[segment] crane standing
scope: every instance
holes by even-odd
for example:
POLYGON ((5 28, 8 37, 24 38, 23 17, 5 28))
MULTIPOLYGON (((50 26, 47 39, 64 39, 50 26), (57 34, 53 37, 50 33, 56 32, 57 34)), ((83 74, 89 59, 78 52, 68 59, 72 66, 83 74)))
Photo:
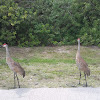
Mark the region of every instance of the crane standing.
POLYGON ((6 49, 6 62, 10 68, 14 73, 14 89, 15 87, 15 78, 17 78, 18 86, 20 89, 19 80, 17 74, 18 73, 23 76, 23 79, 25 77, 25 73, 24 69, 20 66, 20 64, 16 62, 11 58, 9 53, 8 46, 5 42, 3 45, 3 47, 7 48, 6 49))
POLYGON ((86 84, 86 88, 87 86, 87 82, 86 77, 90 75, 90 68, 89 70, 88 65, 81 56, 80 53, 80 38, 77 39, 78 43, 78 49, 76 55, 76 64, 79 69, 80 73, 79 84, 80 84, 81 75, 81 71, 85 72, 84 73, 86 84))

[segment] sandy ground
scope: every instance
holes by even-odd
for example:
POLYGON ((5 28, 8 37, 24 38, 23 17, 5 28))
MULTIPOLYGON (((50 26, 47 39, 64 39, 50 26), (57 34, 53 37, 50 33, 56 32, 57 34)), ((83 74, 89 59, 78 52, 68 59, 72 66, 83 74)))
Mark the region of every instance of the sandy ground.
POLYGON ((34 88, 36 89, 28 88, 22 88, 18 89, 4 90, 1 89, 0 92, 0 100, 100 100, 100 88, 34 88))

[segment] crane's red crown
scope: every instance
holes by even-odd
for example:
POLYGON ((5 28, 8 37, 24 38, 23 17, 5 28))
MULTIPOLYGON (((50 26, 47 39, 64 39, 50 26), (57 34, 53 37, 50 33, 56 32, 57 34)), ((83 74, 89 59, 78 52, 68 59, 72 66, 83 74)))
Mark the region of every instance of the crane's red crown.
POLYGON ((76 39, 79 40, 80 40, 80 38, 76 39))
POLYGON ((3 45, 7 45, 5 42, 3 45))

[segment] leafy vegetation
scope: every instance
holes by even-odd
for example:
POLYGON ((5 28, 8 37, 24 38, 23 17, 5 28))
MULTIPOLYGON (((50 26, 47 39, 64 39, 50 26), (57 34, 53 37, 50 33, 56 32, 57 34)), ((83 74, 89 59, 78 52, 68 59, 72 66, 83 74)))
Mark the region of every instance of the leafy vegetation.
POLYGON ((100 46, 100 1, 98 0, 1 0, 0 3, 0 42, 3 43, 5 42, 12 46, 16 45, 17 46, 36 46, 43 45, 41 46, 50 45, 67 45, 72 44, 70 45, 76 44, 76 40, 79 36, 80 37, 83 45, 95 45, 100 46))

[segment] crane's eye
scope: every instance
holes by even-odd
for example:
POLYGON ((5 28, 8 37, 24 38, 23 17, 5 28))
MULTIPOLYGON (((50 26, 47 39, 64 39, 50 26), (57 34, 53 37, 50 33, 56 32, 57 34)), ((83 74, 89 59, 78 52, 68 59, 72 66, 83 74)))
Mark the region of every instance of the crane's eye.
POLYGON ((6 43, 2 44, 5 45, 6 45, 6 43))

